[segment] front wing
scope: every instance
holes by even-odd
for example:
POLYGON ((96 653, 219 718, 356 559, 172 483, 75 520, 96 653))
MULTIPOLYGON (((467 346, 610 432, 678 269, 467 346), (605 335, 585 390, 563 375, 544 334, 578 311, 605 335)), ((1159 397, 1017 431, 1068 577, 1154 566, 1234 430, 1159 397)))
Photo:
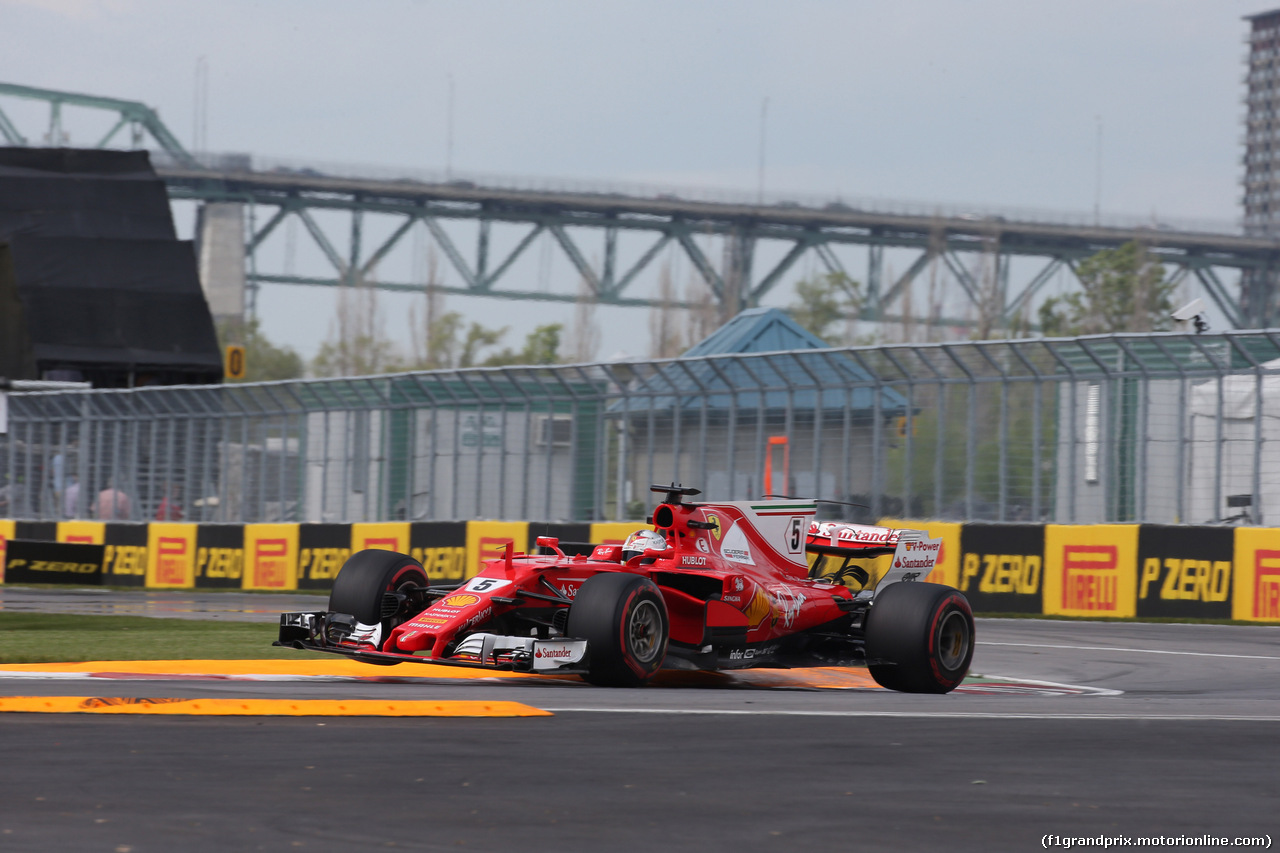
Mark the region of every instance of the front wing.
POLYGON ((281 614, 279 636, 274 646, 336 654, 365 662, 384 665, 406 662, 521 672, 550 672, 576 674, 587 672, 589 650, 586 640, 562 639, 544 639, 477 633, 466 636, 447 658, 377 651, 376 644, 381 627, 365 625, 346 615, 328 612, 291 612, 281 614))

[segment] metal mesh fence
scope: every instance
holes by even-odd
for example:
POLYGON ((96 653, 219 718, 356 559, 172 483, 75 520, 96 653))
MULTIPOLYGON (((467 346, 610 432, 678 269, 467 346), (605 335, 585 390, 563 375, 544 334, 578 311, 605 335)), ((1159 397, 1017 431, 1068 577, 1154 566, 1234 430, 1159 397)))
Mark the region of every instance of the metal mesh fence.
POLYGON ((764 494, 815 496, 834 501, 831 513, 862 521, 886 515, 991 521, 1257 523, 1280 521, 1280 416, 1280 331, 1195 336, 1164 334, 887 346, 544 367, 450 370, 360 378, 196 387, 10 394, 8 432, 0 438, 0 517, 29 519, 114 518, 236 522, 511 519, 576 520, 640 519, 649 509, 648 484, 673 481, 700 487, 710 500, 752 499, 764 494))

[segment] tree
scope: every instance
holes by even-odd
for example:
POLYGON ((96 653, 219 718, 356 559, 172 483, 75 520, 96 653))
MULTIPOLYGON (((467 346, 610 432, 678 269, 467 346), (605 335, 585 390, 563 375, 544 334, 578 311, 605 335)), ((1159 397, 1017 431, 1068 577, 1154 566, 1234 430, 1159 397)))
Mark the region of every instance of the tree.
POLYGON ((1045 300, 1039 310, 1040 327, 1046 336, 1068 336, 1122 332, 1166 331, 1170 326, 1171 297, 1176 286, 1166 278, 1164 267, 1150 257, 1142 246, 1132 241, 1119 247, 1101 251, 1080 263, 1076 269, 1081 291, 1045 300))
POLYGON ((261 332, 259 321, 255 318, 245 325, 245 354, 246 380, 251 382, 284 380, 301 378, 304 373, 304 363, 302 358, 293 348, 276 346, 261 332))
POLYGON ((403 370, 405 366, 396 345, 384 336, 375 288, 363 284, 357 288, 342 288, 329 338, 322 344, 311 364, 312 375, 319 377, 331 377, 373 375, 403 370))
POLYGON ((546 365, 559 363, 559 349, 563 328, 562 324, 554 323, 539 326, 527 336, 524 348, 518 352, 507 349, 486 359, 483 364, 487 366, 532 365, 546 365))
POLYGON ((459 355, 457 366, 463 368, 476 366, 479 358, 479 352, 483 348, 495 345, 507 332, 507 327, 497 330, 486 328, 472 321, 464 338, 459 355))
POLYGON ((841 321, 857 317, 862 307, 863 297, 860 283, 841 272, 829 272, 824 275, 799 281, 796 286, 798 301, 789 306, 788 312, 797 323, 816 336, 835 346, 844 343, 843 335, 831 328, 841 321))
POLYGON ((217 332, 221 347, 237 343, 245 347, 245 364, 246 374, 244 379, 231 381, 256 382, 295 379, 303 377, 305 366, 302 358, 293 348, 277 346, 271 342, 261 330, 259 320, 254 319, 245 323, 220 323, 217 332))

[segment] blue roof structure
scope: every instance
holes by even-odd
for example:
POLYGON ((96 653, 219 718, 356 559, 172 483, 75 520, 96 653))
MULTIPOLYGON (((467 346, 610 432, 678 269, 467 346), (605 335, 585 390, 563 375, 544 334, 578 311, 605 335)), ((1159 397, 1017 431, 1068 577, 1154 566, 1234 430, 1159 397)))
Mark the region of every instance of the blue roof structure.
POLYGON ((700 411, 705 404, 708 409, 780 410, 789 406, 796 412, 858 410, 869 413, 875 406, 877 392, 883 415, 904 413, 909 406, 906 397, 882 385, 847 352, 831 350, 830 345, 803 328, 783 311, 776 308, 755 308, 744 310, 676 360, 662 365, 656 373, 626 391, 628 398, 610 405, 610 411, 646 412, 652 409, 700 411))

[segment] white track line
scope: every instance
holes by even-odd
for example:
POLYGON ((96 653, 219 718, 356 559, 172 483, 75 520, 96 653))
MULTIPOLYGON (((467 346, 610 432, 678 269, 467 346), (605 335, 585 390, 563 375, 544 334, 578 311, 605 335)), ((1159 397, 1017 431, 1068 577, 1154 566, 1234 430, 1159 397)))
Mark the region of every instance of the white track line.
POLYGON ((1036 720, 1177 721, 1231 721, 1280 722, 1280 716, 1275 715, 1171 714, 1142 713, 1124 714, 1005 713, 987 712, 872 711, 828 711, 755 709, 751 710, 710 709, 557 707, 539 703, 536 707, 554 713, 612 713, 627 714, 761 716, 913 718, 926 719, 1013 719, 1036 720))
POLYGON ((1205 657, 1280 661, 1280 656, 1249 655, 1149 649, 1115 647, 1045 644, 981 641, 976 644, 982 646, 1003 646, 1014 647, 1109 651, 1205 657))

